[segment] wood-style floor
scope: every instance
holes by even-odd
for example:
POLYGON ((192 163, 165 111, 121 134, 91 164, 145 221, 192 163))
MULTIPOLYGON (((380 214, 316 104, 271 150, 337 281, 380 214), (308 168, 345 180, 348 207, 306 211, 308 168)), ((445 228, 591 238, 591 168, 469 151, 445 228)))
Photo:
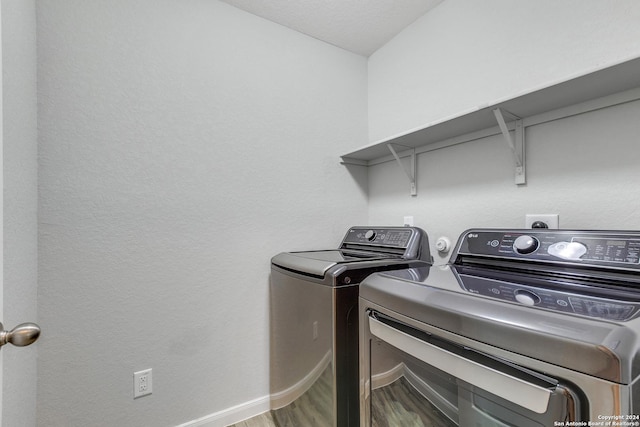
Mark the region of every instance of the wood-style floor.
MULTIPOLYGON (((437 408, 430 405, 422 395, 413 388, 405 378, 401 377, 393 383, 372 391, 372 427, 456 427, 455 423, 440 414, 437 408)), ((283 408, 274 411, 268 412, 228 427, 332 427, 331 406, 331 386, 327 376, 318 381, 302 396, 291 404, 283 408)))
MULTIPOLYGON (((456 427, 456 424, 444 416, 410 385, 406 378, 402 377, 392 383, 372 391, 372 408, 371 421, 372 427, 456 427)), ((305 394, 289 405, 277 410, 268 412, 227 427, 332 427, 331 407, 331 391, 330 372, 326 372, 305 394)))
POLYGON ((328 366, 323 372, 316 382, 301 396, 290 404, 282 408, 268 412, 228 427, 333 427, 332 407, 333 409, 332 398, 333 395, 331 377, 331 366, 328 366))
POLYGON ((411 386, 404 376, 388 385, 372 391, 372 427, 456 427, 457 425, 447 418, 423 396, 411 386))
POLYGON ((270 412, 265 412, 267 413, 262 414, 241 422, 234 424, 228 427, 279 427, 275 423, 272 416, 270 412))

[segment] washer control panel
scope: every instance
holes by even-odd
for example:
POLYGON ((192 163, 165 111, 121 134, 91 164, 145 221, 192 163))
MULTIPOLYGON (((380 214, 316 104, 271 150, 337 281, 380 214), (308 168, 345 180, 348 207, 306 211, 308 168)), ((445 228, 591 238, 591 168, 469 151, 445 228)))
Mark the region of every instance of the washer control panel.
POLYGON ((349 229, 340 245, 340 249, 344 249, 364 251, 375 253, 389 254, 406 259, 414 259, 432 262, 432 258, 430 254, 428 237, 425 231, 417 227, 378 227, 354 226, 349 229))
POLYGON ((589 264, 622 268, 640 269, 640 232, 617 232, 550 230, 539 229, 506 231, 502 230, 469 230, 461 236, 454 257, 466 255, 538 261, 589 264))
POLYGON ((343 243, 375 245, 396 247, 399 248, 404 248, 408 246, 415 231, 411 228, 406 227, 390 228, 366 228, 354 227, 349 230, 343 241, 343 243))
POLYGON ((531 287, 524 285, 466 275, 462 274, 460 282, 464 289, 472 293, 529 306, 533 306, 568 313, 614 321, 625 321, 635 316, 640 307, 633 303, 582 295, 547 289, 531 287))

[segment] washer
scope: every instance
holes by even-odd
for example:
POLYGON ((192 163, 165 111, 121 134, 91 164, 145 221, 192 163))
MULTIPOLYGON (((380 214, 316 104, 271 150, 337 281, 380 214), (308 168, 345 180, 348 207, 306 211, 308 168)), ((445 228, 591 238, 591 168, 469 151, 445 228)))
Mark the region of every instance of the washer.
POLYGON ((358 377, 358 317, 357 312, 359 283, 371 273, 396 269, 431 265, 427 234, 417 227, 352 227, 347 232, 338 249, 280 253, 272 258, 270 296, 270 358, 270 388, 273 413, 280 425, 348 426, 357 426, 359 422, 358 377))
POLYGON ((406 269, 370 275, 360 286, 360 308, 361 340, 360 349, 362 426, 395 424, 445 426, 497 426, 640 425, 640 232, 476 229, 462 233, 448 265, 406 269))

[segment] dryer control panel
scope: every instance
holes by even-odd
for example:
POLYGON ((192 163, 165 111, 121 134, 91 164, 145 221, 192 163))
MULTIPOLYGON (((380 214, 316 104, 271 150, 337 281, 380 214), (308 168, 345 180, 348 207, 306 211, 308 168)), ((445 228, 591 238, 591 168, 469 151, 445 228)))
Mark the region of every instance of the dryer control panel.
POLYGON ((454 257, 467 256, 510 259, 523 261, 556 262, 573 264, 606 266, 613 268, 625 268, 640 269, 640 232, 618 232, 551 230, 533 230, 470 230, 464 233, 458 243, 454 257))
POLYGON ((528 306, 614 321, 625 321, 637 316, 640 310, 640 232, 618 231, 581 231, 540 229, 520 230, 479 229, 467 231, 461 235, 450 263, 461 287, 468 292, 474 294, 528 306))

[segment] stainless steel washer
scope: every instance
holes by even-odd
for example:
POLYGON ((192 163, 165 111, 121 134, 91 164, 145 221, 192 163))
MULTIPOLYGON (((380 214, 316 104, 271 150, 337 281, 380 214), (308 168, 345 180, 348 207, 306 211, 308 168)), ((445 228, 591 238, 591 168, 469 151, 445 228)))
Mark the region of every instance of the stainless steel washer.
POLYGON ((359 283, 372 272, 429 265, 431 260, 426 232, 416 227, 352 227, 346 234, 338 249, 281 253, 272 258, 270 305, 271 355, 270 379, 271 403, 273 414, 280 426, 355 426, 359 424, 358 373, 358 319, 357 312, 359 283))
POLYGON ((480 229, 466 231, 460 238, 448 265, 408 269, 371 275, 360 286, 361 349, 361 426, 413 425, 418 426, 499 426, 640 425, 640 232, 531 230, 494 230, 480 229))

